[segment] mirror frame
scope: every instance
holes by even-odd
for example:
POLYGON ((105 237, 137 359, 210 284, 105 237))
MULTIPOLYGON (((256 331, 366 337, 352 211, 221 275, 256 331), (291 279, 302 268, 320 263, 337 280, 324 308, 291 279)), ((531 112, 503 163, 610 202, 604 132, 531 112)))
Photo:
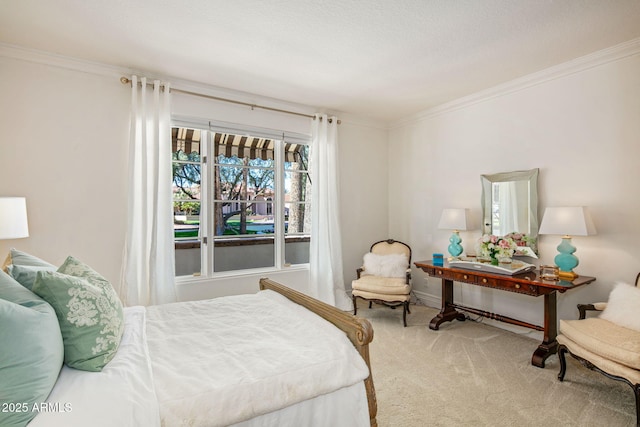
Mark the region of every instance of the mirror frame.
POLYGON ((526 234, 537 240, 539 227, 538 210, 538 202, 537 181, 539 172, 538 168, 529 170, 508 172, 493 174, 481 175, 482 187, 482 230, 483 234, 492 234, 491 223, 492 184, 498 182, 521 181, 528 181, 530 190, 529 211, 530 232, 526 234))

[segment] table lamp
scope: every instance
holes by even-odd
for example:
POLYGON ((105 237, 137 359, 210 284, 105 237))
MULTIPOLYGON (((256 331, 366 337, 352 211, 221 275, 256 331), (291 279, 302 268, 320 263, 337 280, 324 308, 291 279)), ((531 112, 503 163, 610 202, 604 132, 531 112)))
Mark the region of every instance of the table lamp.
POLYGON ((14 239, 29 237, 26 204, 26 199, 23 197, 0 197, 0 239, 14 239))
POLYGON ((462 240, 459 235, 459 231, 465 231, 468 227, 468 209, 460 208, 444 208, 438 226, 439 229, 445 229, 454 230, 449 240, 450 244, 448 247, 448 251, 452 258, 457 258, 463 253, 463 248, 461 245, 462 240))
POLYGON ((573 281, 578 275, 572 270, 579 265, 579 260, 574 254, 576 247, 572 245, 571 236, 580 236, 595 235, 596 231, 595 227, 588 212, 585 207, 551 207, 545 209, 540 228, 538 234, 551 234, 562 235, 562 242, 557 247, 559 253, 554 259, 555 263, 559 268, 559 279, 573 281))

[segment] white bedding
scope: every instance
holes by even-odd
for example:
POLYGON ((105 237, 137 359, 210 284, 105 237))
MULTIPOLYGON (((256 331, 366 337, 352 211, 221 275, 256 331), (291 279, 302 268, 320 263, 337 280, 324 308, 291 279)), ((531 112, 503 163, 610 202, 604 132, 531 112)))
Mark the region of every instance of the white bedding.
POLYGON ((81 371, 64 366, 47 401, 48 407, 35 417, 28 427, 154 427, 233 425, 237 427, 328 426, 369 426, 368 404, 363 380, 369 375, 367 366, 343 333, 319 317, 272 291, 262 291, 257 294, 221 298, 213 300, 171 304, 163 306, 125 308, 125 331, 116 356, 101 372, 81 371))
POLYGON ((147 339, 162 422, 166 426, 224 426, 240 422, 353 385, 364 380, 369 375, 367 366, 344 334, 326 321, 275 292, 263 291, 256 294, 234 296, 204 301, 177 303, 147 308, 147 339))
POLYGON ((145 337, 145 309, 141 307, 125 308, 125 330, 118 351, 112 361, 100 372, 91 372, 78 370, 64 366, 52 391, 47 400, 48 406, 29 423, 29 427, 74 426, 111 427, 147 427, 160 426, 159 412, 145 337))
POLYGON ((331 393, 318 396, 270 413, 258 416, 231 426, 232 427, 356 427, 370 427, 368 404, 364 382, 360 382, 351 386, 343 388, 331 393))

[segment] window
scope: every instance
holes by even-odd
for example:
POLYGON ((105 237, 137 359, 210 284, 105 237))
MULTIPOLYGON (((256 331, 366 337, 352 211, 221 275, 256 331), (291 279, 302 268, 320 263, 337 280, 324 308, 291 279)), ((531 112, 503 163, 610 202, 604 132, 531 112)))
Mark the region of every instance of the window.
POLYGON ((175 125, 172 130, 174 230, 176 254, 176 275, 214 275, 218 273, 259 268, 281 268, 288 265, 308 263, 311 220, 310 202, 311 182, 308 173, 309 137, 256 129, 239 129, 217 126, 202 128, 175 125))

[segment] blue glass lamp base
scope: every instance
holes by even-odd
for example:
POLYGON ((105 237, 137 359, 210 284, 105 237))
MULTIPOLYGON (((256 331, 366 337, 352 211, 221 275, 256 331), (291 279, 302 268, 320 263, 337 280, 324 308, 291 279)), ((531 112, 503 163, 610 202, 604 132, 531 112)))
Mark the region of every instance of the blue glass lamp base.
POLYGON ((576 250, 575 246, 572 246, 571 237, 565 235, 562 239, 561 244, 557 246, 559 254, 554 259, 555 263, 559 268, 561 276, 571 276, 574 278, 578 276, 572 270, 579 265, 579 259, 573 254, 576 250))
POLYGON ((450 245, 448 247, 448 251, 451 256, 455 258, 459 257, 462 253, 463 252, 463 248, 460 244, 462 240, 461 239, 457 230, 452 235, 449 240, 450 241, 450 245))

